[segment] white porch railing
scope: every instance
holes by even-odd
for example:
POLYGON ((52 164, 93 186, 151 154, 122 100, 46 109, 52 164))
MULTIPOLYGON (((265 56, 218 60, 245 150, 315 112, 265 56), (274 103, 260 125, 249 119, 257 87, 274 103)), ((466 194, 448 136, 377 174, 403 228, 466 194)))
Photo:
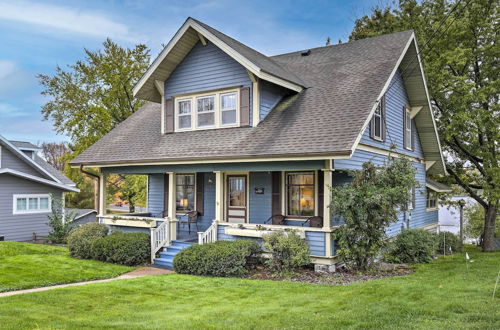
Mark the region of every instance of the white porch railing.
POLYGON ((198 232, 198 244, 203 244, 212 243, 217 241, 217 235, 218 221, 214 220, 211 226, 204 232, 198 232))
POLYGON ((165 219, 159 226, 155 228, 151 228, 151 263, 153 263, 156 255, 156 252, 166 245, 170 245, 170 223, 169 219, 165 219))

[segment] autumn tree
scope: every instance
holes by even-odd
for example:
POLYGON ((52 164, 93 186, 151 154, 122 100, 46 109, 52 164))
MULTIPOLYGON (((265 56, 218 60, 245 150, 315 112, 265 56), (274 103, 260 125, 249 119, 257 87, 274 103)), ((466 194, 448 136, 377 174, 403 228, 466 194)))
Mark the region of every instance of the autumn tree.
POLYGON ((484 208, 484 230, 483 251, 492 251, 500 195, 499 140, 500 142, 500 107, 499 103, 500 77, 499 55, 500 51, 499 16, 500 0, 461 0, 457 1, 435 0, 400 0, 396 8, 374 8, 371 14, 357 19, 349 40, 355 40, 378 35, 412 29, 414 30, 420 45, 420 53, 427 78, 431 101, 443 147, 446 153, 446 169, 455 183, 459 185, 484 208))

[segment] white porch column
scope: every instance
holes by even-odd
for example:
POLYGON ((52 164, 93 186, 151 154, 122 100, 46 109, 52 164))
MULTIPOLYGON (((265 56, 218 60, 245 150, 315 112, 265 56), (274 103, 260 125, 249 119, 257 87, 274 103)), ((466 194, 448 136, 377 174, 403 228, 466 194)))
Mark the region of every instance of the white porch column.
POLYGON ((331 218, 330 205, 332 194, 331 196, 332 177, 333 167, 332 160, 325 160, 325 169, 323 169, 323 209, 323 227, 326 231, 331 229, 331 218))
POLYGON ((219 171, 214 171, 215 175, 216 175, 215 182, 215 220, 220 221, 225 221, 224 216, 224 194, 223 190, 224 186, 223 177, 223 172, 219 171))
POLYGON ((98 211, 99 215, 105 215, 106 213, 106 176, 102 171, 99 175, 99 207, 98 211))
POLYGON ((170 240, 176 240, 177 229, 176 206, 176 174, 173 172, 166 172, 169 177, 168 184, 169 182, 168 191, 168 221, 170 221, 170 240))

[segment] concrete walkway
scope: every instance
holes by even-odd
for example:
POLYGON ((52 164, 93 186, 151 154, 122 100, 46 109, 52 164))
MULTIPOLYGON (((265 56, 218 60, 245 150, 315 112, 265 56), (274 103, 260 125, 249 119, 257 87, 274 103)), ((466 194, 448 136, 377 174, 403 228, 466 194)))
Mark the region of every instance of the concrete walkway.
POLYGON ((169 270, 151 267, 143 267, 127 273, 126 273, 114 278, 74 283, 43 287, 30 289, 11 291, 0 293, 0 297, 16 295, 50 290, 54 289, 61 288, 76 286, 80 286, 89 284, 107 282, 124 279, 140 278, 141 277, 159 275, 168 274, 174 272, 169 270))

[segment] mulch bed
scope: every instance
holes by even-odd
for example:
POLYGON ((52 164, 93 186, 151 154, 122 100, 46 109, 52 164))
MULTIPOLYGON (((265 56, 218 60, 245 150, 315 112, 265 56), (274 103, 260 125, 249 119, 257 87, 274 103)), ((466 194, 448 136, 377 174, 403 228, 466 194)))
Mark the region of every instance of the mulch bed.
POLYGON ((357 272, 341 269, 334 273, 322 273, 316 272, 312 269, 306 268, 300 269, 286 277, 276 276, 265 267, 260 265, 251 270, 246 277, 247 279, 262 280, 285 281, 310 283, 332 285, 347 285, 352 283, 390 277, 403 276, 413 273, 414 271, 410 266, 401 264, 395 265, 382 264, 384 265, 368 272, 357 272))

